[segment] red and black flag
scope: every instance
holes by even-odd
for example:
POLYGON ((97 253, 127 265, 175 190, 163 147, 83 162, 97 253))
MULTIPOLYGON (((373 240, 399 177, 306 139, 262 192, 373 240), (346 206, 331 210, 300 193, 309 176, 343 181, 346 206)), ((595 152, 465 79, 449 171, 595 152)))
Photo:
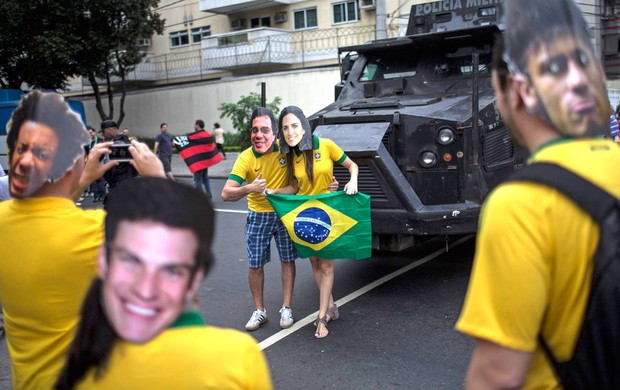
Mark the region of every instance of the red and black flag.
POLYGON ((215 143, 214 137, 208 131, 198 131, 182 136, 174 137, 173 142, 190 171, 192 173, 205 169, 220 162, 223 158, 215 143))

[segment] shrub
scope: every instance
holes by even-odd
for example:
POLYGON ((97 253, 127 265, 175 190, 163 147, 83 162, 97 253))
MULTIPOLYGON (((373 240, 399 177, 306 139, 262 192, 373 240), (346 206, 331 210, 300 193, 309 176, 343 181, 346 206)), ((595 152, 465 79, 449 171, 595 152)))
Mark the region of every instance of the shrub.
POLYGON ((138 140, 148 145, 151 150, 153 150, 155 142, 155 138, 153 137, 145 137, 139 136, 141 137, 137 137, 138 140))
MULTIPOLYGON (((233 126, 237 131, 239 135, 239 142, 238 144, 242 150, 245 149, 251 145, 250 134, 251 124, 249 123, 252 112, 261 105, 261 99, 259 93, 253 92, 246 96, 241 96, 240 100, 236 103, 222 103, 218 109, 221 113, 220 119, 227 117, 232 120, 233 126)), ((273 112, 277 119, 280 110, 278 106, 281 102, 281 98, 276 96, 272 102, 265 105, 273 112)))
POLYGON ((224 146, 225 150, 229 150, 230 147, 235 146, 240 148, 241 138, 241 134, 238 132, 228 132, 230 133, 225 133, 224 142, 224 146))

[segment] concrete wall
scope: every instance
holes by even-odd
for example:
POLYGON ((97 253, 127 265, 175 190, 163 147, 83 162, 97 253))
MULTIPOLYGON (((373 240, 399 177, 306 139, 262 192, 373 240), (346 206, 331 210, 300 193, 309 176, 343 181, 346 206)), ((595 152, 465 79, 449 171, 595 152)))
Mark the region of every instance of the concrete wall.
MULTIPOLYGON (((297 71, 273 74, 256 77, 247 77, 205 82, 178 86, 172 86, 133 92, 127 95, 125 103, 125 118, 120 127, 129 129, 131 135, 153 137, 159 133, 159 127, 162 122, 168 123, 170 133, 177 135, 192 131, 195 119, 204 119, 208 131, 214 122, 219 122, 225 130, 232 131, 232 122, 227 118, 221 120, 218 108, 221 103, 233 103, 252 92, 261 93, 260 82, 266 82, 267 102, 271 102, 277 95, 282 98, 280 109, 290 105, 296 105, 303 109, 306 114, 310 115, 334 101, 334 87, 340 80, 338 68, 333 67, 321 69, 297 71)), ((83 99, 88 123, 98 129, 101 121, 95 107, 95 98, 83 99)), ((119 96, 115 96, 115 119, 118 119, 119 105, 119 96)), ((103 107, 107 107, 105 99, 103 107)))

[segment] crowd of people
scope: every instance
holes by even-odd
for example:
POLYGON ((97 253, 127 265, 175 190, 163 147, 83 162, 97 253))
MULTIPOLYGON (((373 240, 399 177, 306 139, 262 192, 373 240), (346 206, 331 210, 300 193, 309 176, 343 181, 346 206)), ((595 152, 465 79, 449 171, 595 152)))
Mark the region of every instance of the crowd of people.
MULTIPOLYGON (((168 132, 168 123, 160 123, 160 133, 155 137, 153 151, 162 163, 166 176, 172 180, 175 180, 172 170, 172 157, 174 149, 181 151, 190 146, 193 148, 185 152, 189 156, 181 154, 193 174, 195 186, 212 197, 208 173, 208 167, 213 165, 226 158, 223 145, 224 141, 224 131, 218 123, 214 123, 214 129, 212 134, 204 129, 204 121, 197 119, 194 126, 195 131, 182 137, 187 143, 175 143, 174 137, 168 132)), ((93 197, 93 203, 104 202, 108 194, 117 184, 125 179, 137 176, 136 170, 129 164, 121 164, 111 169, 88 186, 78 200, 78 206, 87 197, 93 197)), ((102 122, 98 131, 90 125, 86 126, 90 139, 84 147, 86 157, 93 147, 101 142, 112 141, 114 145, 127 145, 138 138, 130 136, 128 128, 119 131, 117 123, 113 120, 109 119, 102 122)), ((105 162, 109 157, 104 155, 101 162, 105 162)))
MULTIPOLYGON (((153 151, 146 145, 121 133, 113 120, 102 121, 100 139, 93 127, 86 128, 59 94, 35 91, 25 95, 9 122, 8 148, 10 165, 7 182, 11 199, 0 204, 0 232, 12 242, 0 249, 4 264, 0 273, 0 299, 6 322, 7 343, 11 358, 13 387, 17 389, 61 388, 135 388, 135 384, 162 383, 161 371, 135 372, 129 378, 126 371, 142 358, 165 367, 172 360, 152 355, 162 347, 187 351, 175 361, 184 367, 205 366, 206 377, 186 376, 186 388, 193 388, 195 383, 211 383, 213 388, 271 388, 270 376, 266 361, 253 339, 235 331, 205 326, 200 314, 188 307, 213 261, 210 249, 214 222, 206 164, 220 154, 213 136, 204 130, 204 122, 196 119, 195 132, 187 135, 178 146, 190 169, 195 165, 195 189, 175 182, 170 173, 171 138, 164 122, 153 151), (74 202, 87 190, 106 200, 104 209, 82 210, 74 202), (112 159, 114 146, 128 144, 129 160, 112 159), (36 246, 28 245, 28 241, 41 234, 36 246), (221 366, 216 376, 206 367, 221 366), (98 188, 102 176, 106 183, 98 188)), ((283 111, 279 126, 272 111, 258 107, 252 115, 252 146, 239 156, 221 197, 228 201, 248 196, 249 212, 247 238, 250 285, 257 308, 245 329, 254 330, 267 320, 262 300, 263 266, 269 261, 271 237, 275 236, 282 262, 284 295, 280 324, 285 329, 294 323, 291 307, 297 253, 288 233, 264 196, 267 191, 290 193, 321 193, 337 190, 338 184, 333 177, 333 161, 348 166, 353 176, 345 188, 350 195, 357 192, 357 167, 332 141, 312 138, 309 124, 300 109, 291 106, 283 111), (312 147, 324 153, 324 159, 316 158, 317 174, 302 178, 291 173, 293 158, 284 158, 276 141, 280 125, 288 136, 280 140, 289 155, 303 151, 314 160, 312 147)), ((322 267, 317 259, 312 261, 321 296, 316 338, 327 336, 327 321, 339 318, 332 296, 333 260, 326 260, 322 267)))
MULTIPOLYGON (((9 176, 0 179, 8 188, 10 199, 0 203, 0 237, 11 237, 0 246, 0 294, 14 389, 110 389, 163 388, 270 389, 272 385, 268 363, 252 337, 240 331, 207 325, 195 306, 197 291, 216 261, 211 249, 215 222, 207 169, 224 158, 218 123, 213 135, 205 130, 204 120, 196 119, 194 132, 173 140, 163 122, 154 149, 120 131, 113 119, 101 122, 99 139, 94 128, 85 126, 59 94, 33 91, 25 95, 8 124, 9 176), (175 144, 194 176, 195 188, 174 181, 170 159, 175 144), (83 210, 74 203, 86 191, 105 203, 105 209, 83 210), (130 159, 123 161, 108 158, 117 144, 129 144, 130 159)), ((550 187, 523 181, 510 181, 497 187, 487 198, 481 220, 472 275, 457 329, 476 340, 466 380, 466 388, 557 388, 562 384, 539 340, 562 362, 571 360, 590 292, 594 252, 600 236, 596 223, 565 195, 550 187)), ((531 152, 529 164, 552 163, 574 172, 620 199, 620 148, 610 141, 610 109, 600 62, 592 48, 585 22, 572 0, 505 0, 505 35, 496 37, 492 77, 499 112, 517 142, 531 152)), ((254 110, 250 118, 252 146, 239 154, 221 193, 223 201, 247 200, 249 210, 245 230, 249 283, 254 309, 244 329, 253 332, 268 321, 264 300, 264 268, 271 259, 271 240, 275 241, 281 268, 283 296, 279 324, 284 330, 294 324, 292 305, 298 255, 294 243, 267 198, 267 194, 319 195, 340 189, 333 173, 334 162, 347 169, 351 178, 342 188, 351 197, 358 193, 358 167, 334 141, 314 136, 308 120, 300 107, 288 106, 278 116, 264 106, 254 110)), ((321 339, 329 335, 328 324, 341 316, 332 296, 335 260, 311 256, 309 261, 320 296, 313 337, 321 339)))

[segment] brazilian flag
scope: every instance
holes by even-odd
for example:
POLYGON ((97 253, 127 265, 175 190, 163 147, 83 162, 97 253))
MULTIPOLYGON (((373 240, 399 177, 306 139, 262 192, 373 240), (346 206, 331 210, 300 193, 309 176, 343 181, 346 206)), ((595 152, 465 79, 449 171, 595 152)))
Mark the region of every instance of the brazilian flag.
POLYGON ((370 196, 360 193, 353 195, 347 195, 343 190, 326 194, 309 196, 295 195, 267 194, 267 198, 286 227, 298 251, 300 257, 318 256, 324 259, 348 258, 361 259, 370 257, 372 243, 370 213, 370 196))

